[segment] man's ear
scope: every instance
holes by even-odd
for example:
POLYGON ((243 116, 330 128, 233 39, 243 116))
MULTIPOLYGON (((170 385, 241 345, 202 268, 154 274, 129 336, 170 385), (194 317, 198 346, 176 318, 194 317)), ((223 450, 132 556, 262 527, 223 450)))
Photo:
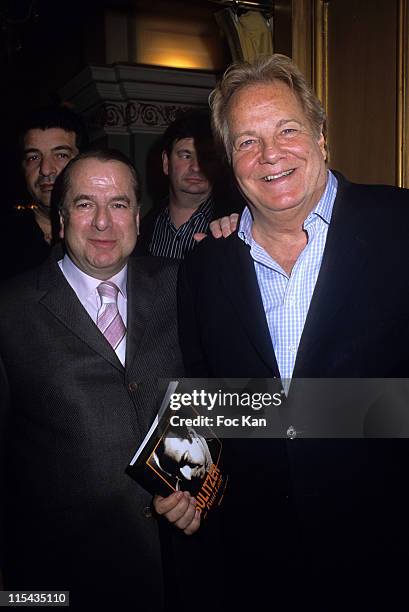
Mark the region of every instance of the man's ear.
POLYGON ((326 160, 327 162, 327 152, 326 141, 322 131, 321 130, 320 136, 318 140, 318 144, 319 146, 325 162, 326 160))
POLYGON ((169 172, 169 159, 167 154, 166 151, 163 151, 162 154, 162 163, 163 171, 166 176, 168 176, 169 172))
POLYGON ((138 205, 137 211, 135 215, 136 222, 137 236, 139 236, 140 232, 140 208, 138 205))
POLYGON ((62 213, 60 211, 59 214, 59 220, 60 224, 59 235, 60 239, 64 240, 64 218, 62 213))

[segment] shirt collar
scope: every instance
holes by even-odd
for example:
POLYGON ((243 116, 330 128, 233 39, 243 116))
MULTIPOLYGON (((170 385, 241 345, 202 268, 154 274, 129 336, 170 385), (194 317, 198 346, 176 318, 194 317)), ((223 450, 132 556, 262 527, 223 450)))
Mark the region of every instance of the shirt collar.
MULTIPOLYGON (((212 194, 210 194, 207 199, 203 201, 193 214, 191 216, 188 221, 188 222, 192 219, 209 214, 211 212, 213 204, 212 194)), ((171 221, 169 209, 169 204, 161 214, 164 216, 169 223, 173 223, 171 221)))
MULTIPOLYGON (((88 275, 77 267, 66 253, 63 258, 59 263, 65 277, 82 303, 94 295, 97 287, 102 281, 93 277, 88 275)), ((126 284, 127 278, 127 264, 119 272, 108 280, 118 286, 119 290, 126 300, 127 294, 126 284)))
MULTIPOLYGON (((326 186, 323 194, 316 206, 303 223, 304 229, 318 218, 322 219, 326 224, 330 223, 331 218, 338 185, 337 177, 329 170, 327 176, 328 176, 326 186)), ((252 244, 253 239, 251 230, 252 230, 253 219, 249 208, 246 206, 242 214, 238 232, 238 236, 247 244, 252 244)))

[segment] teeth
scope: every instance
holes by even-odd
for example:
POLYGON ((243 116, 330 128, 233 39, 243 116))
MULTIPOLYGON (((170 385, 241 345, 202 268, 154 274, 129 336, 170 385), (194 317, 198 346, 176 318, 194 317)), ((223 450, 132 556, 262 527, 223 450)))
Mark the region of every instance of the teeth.
POLYGON ((281 172, 281 173, 264 177, 263 181, 269 182, 290 174, 293 172, 293 169, 290 170, 281 172))

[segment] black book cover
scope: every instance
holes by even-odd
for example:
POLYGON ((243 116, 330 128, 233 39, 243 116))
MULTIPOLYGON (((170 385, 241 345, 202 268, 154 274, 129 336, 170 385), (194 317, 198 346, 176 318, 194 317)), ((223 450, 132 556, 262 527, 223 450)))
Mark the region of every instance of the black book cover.
POLYGON ((179 381, 171 381, 168 386, 160 410, 147 434, 128 465, 126 472, 150 493, 166 496, 177 490, 186 490, 197 499, 197 509, 201 512, 202 518, 206 518, 209 512, 220 506, 228 480, 222 466, 223 444, 207 425, 208 418, 191 405, 180 407, 176 410, 171 407, 173 394, 180 385, 179 381))

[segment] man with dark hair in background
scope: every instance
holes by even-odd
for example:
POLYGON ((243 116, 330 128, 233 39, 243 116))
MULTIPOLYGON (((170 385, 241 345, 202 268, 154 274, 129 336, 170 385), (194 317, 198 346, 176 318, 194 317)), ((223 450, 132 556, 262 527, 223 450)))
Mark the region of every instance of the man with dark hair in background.
POLYGON ((51 207, 51 195, 56 178, 70 160, 78 154, 88 143, 86 131, 82 121, 75 113, 63 106, 51 106, 36 110, 23 121, 20 131, 19 142, 19 151, 26 188, 32 199, 30 206, 11 211, 4 217, 2 230, 3 234, 0 244, 2 268, 0 278, 7 278, 42 263, 48 255, 51 243, 57 239, 53 234, 51 207))
MULTIPOLYGON (((141 235, 138 241, 137 252, 145 252, 157 256, 181 259, 194 248, 196 241, 194 237, 197 233, 202 236, 208 232, 210 221, 234 210, 227 189, 225 194, 215 197, 214 188, 221 171, 221 165, 216 153, 211 129, 209 112, 205 110, 190 110, 181 113, 174 122, 169 125, 163 137, 162 168, 169 181, 169 195, 162 204, 148 213, 141 224, 141 235)), ((235 206, 237 210, 237 200, 235 206)))

